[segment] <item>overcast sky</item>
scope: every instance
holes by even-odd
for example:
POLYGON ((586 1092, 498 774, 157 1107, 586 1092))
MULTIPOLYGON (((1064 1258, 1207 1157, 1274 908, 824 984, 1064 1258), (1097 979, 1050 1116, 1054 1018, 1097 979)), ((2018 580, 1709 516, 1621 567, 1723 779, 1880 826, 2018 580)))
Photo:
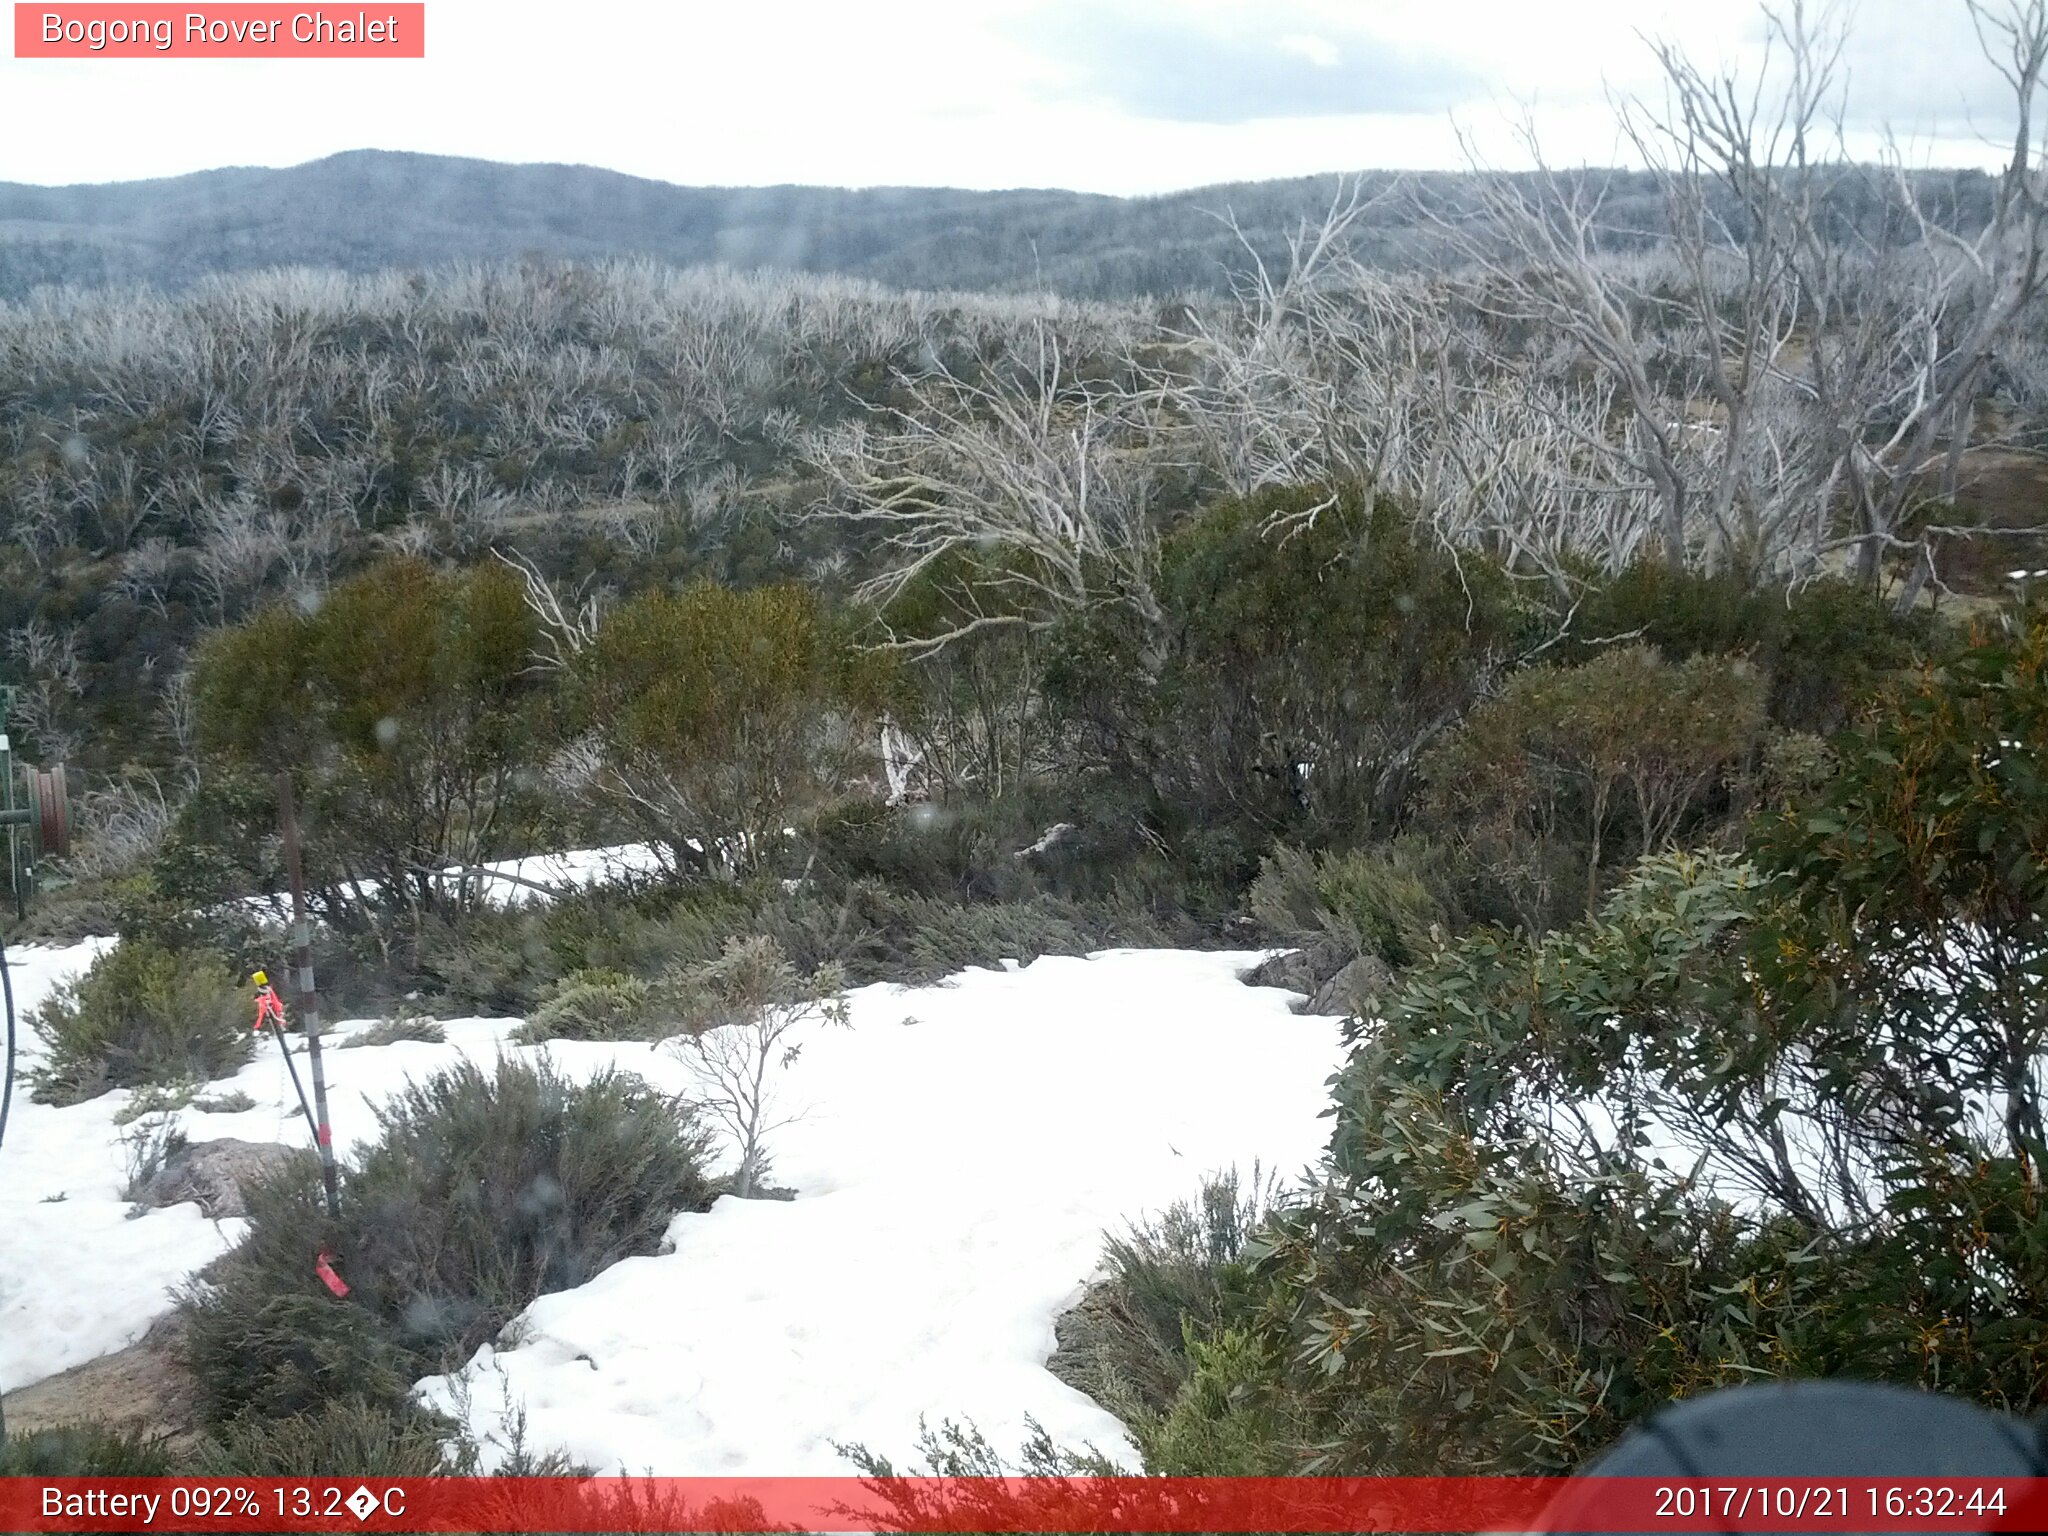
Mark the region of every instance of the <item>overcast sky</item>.
MULTIPOLYGON (((154 177, 231 164, 288 165, 346 149, 376 148, 594 165, 685 184, 1048 186, 1127 194, 1338 169, 1461 165, 1455 123, 1477 134, 1494 163, 1514 163, 1502 125, 1526 104, 1554 161, 1625 162, 1603 92, 1653 87, 1644 34, 1677 40, 1702 61, 1739 66, 1758 57, 1762 15, 1748 0, 771 0, 552 0, 429 0, 425 61, 0 60, 0 180, 58 183, 154 177)), ((1917 158, 1941 164, 1995 164, 2000 120, 1996 78, 1983 63, 1962 0, 1865 0, 1853 10, 1851 109, 1860 154, 1887 123, 1917 158)))

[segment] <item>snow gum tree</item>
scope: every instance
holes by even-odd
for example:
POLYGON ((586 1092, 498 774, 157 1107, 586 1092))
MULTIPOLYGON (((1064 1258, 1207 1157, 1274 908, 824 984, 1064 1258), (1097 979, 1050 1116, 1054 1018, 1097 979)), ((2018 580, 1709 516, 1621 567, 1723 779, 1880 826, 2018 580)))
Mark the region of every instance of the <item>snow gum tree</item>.
POLYGON ((272 845, 277 807, 267 781, 280 769, 292 772, 306 827, 308 872, 326 916, 385 932, 385 914, 406 913, 415 925, 430 913, 467 908, 480 897, 471 867, 520 848, 541 815, 536 778, 551 736, 548 698, 530 669, 535 627, 517 576, 498 565, 446 574, 415 558, 393 558, 339 585, 315 603, 279 603, 211 639, 198 654, 194 687, 203 778, 193 815, 223 819, 228 840, 254 856, 272 845))
POLYGON ((789 584, 737 591, 706 582, 677 593, 653 592, 619 606, 599 623, 568 664, 577 715, 597 753, 596 787, 603 798, 662 852, 672 871, 729 875, 754 870, 779 849, 784 833, 840 792, 858 770, 871 736, 864 728, 881 698, 883 666, 844 645, 813 593, 789 584))

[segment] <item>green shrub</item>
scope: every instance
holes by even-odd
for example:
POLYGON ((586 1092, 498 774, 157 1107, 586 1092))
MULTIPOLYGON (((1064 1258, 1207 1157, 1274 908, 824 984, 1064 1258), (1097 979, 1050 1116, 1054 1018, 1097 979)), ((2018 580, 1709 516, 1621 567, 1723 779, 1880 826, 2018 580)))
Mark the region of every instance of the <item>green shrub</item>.
POLYGON ((146 1083, 133 1090, 128 1102, 113 1115, 113 1125, 124 1127, 151 1116, 172 1115, 194 1103, 199 1087, 197 1083, 188 1080, 146 1083))
POLYGON ((972 966, 994 968, 1011 959, 1024 966, 1045 955, 1083 955, 1107 942, 1105 927, 1072 903, 1042 896, 1031 901, 962 907, 934 901, 907 903, 908 930, 902 941, 900 981, 930 982, 972 966))
POLYGON ((1454 555, 1426 536, 1393 498, 1288 486, 1214 504, 1176 528, 1161 546, 1157 596, 1166 618, 1158 633, 1096 617, 1054 637, 1045 685, 1049 707, 1068 722, 1081 769, 1143 786, 1168 846, 1188 845, 1205 879, 1243 886, 1256 874, 1257 852, 1282 839, 1320 847, 1391 831, 1405 803, 1418 747, 1477 697, 1499 657, 1513 650, 1516 608, 1512 586, 1496 562, 1480 554, 1454 555))
POLYGON ((643 979, 612 970, 595 968, 575 971, 551 987, 536 1010, 514 1037, 522 1044, 535 1044, 551 1039, 600 1040, 656 1039, 672 1031, 672 1014, 662 1007, 656 988, 643 979))
MULTIPOLYGON (((551 942, 546 926, 552 907, 483 908, 464 915, 460 921, 437 921, 423 925, 418 943, 419 962, 413 988, 396 989, 388 967, 381 968, 373 955, 354 963, 365 985, 346 993, 346 1006, 368 1012, 384 1012, 403 998, 403 990, 421 990, 458 1012, 526 1016, 552 983, 583 962, 579 957, 566 965, 551 942)), ((591 898, 591 893, 577 892, 561 904, 578 908, 591 898)), ((324 990, 328 971, 321 970, 324 990)))
MULTIPOLYGON (((419 1374, 388 1320, 353 1295, 345 1301, 330 1296, 313 1269, 323 1246, 331 1246, 340 1268, 353 1277, 355 1268, 347 1241, 326 1218, 316 1156, 307 1150, 273 1174, 254 1180, 243 1189, 249 1226, 241 1243, 220 1263, 211 1280, 193 1284, 181 1295, 181 1347, 201 1419, 220 1426, 246 1414, 258 1419, 282 1419, 334 1401, 386 1405, 402 1402, 419 1374)), ((344 1232, 359 1227, 353 1202, 344 1205, 344 1232)))
POLYGON ((1077 821, 1075 809, 1062 798, 1017 792, 997 798, 887 806, 871 801, 849 801, 836 808, 817 830, 821 864, 844 885, 871 881, 909 895, 951 898, 956 901, 1020 900, 1050 886, 1058 876, 1044 861, 1019 859, 1015 851, 1034 842, 1048 825, 1077 821))
POLYGON ((252 1053, 252 1004, 225 960, 211 951, 175 953, 143 941, 129 940, 102 954, 82 977, 59 985, 29 1020, 46 1047, 46 1055, 28 1074, 37 1101, 69 1105, 113 1088, 221 1077, 238 1068, 252 1053))
POLYGON ((1072 1363, 1062 1376, 1116 1413, 1139 1437, 1158 1424, 1187 1386, 1195 1367, 1189 1344, 1236 1320, 1249 1298, 1249 1269, 1242 1261, 1246 1244, 1265 1220, 1275 1189, 1254 1170, 1250 1188, 1242 1188, 1235 1170, 1206 1180, 1196 1202, 1183 1201, 1106 1242, 1104 1264, 1107 1274, 1068 1317, 1062 1344, 1072 1363))
POLYGON ((413 1477, 472 1474, 475 1452, 450 1421, 408 1402, 397 1407, 353 1401, 328 1401, 305 1413, 276 1418, 250 1412, 220 1427, 197 1457, 196 1475, 208 1477, 413 1477))
POLYGON ((1447 902, 1431 884, 1441 866, 1431 865, 1429 844, 1417 839, 1403 839, 1378 847, 1320 859, 1317 888, 1325 911, 1360 953, 1374 957, 1396 972, 1422 959, 1432 947, 1432 931, 1446 915, 1447 902))
POLYGON ((445 1044, 446 1034, 442 1025, 434 1019, 415 1015, 403 1015, 380 1020, 368 1028, 354 1033, 340 1042, 339 1048, 367 1048, 408 1042, 445 1044))
POLYGON ((118 880, 107 878, 77 879, 39 889, 36 899, 19 918, 10 908, 5 914, 4 930, 7 943, 68 946, 92 937, 110 936, 119 932, 125 892, 133 877, 118 880))
POLYGON ((1301 1455, 1284 1395, 1272 1391, 1277 1365, 1269 1340, 1247 1327, 1227 1326, 1192 1334, 1185 1341, 1186 1379, 1167 1408, 1157 1416, 1140 1420, 1133 1430, 1147 1473, 1163 1476, 1242 1477, 1285 1475, 1299 1470, 1301 1455))
POLYGON ((1786 810, 1819 796, 1836 768, 1832 751, 1822 738, 1804 732, 1776 732, 1766 741, 1754 789, 1756 801, 1766 810, 1786 810))
POLYGON ((0 1443, 0 1477, 161 1477, 173 1474, 166 1438, 135 1426, 82 1422, 9 1433, 0 1443))
POLYGON ((1579 917, 1597 902, 1606 868, 1618 857, 1637 858, 1697 835, 1717 810, 1725 816, 1731 808, 1730 786, 1746 769, 1764 734, 1763 679, 1746 659, 1701 654, 1674 665, 1646 646, 1607 649, 1581 666, 1529 666, 1428 752, 1423 765, 1434 823, 1493 861, 1500 881, 1515 887, 1525 927, 1542 932, 1555 916, 1579 917), (1579 891, 1555 891, 1552 870, 1577 860, 1579 891))
POLYGON ((233 1114, 256 1108, 256 1101, 248 1094, 240 1090, 231 1090, 226 1093, 199 1097, 194 1100, 191 1107, 203 1113, 233 1114))
POLYGON ((1170 943, 1169 930, 1136 905, 1038 895, 1014 901, 971 903, 909 895, 864 881, 838 897, 822 893, 782 904, 762 914, 760 930, 776 938, 796 965, 810 970, 823 963, 840 965, 854 983, 884 980, 912 985, 933 982, 970 967, 999 968, 1006 959, 1025 964, 1046 955, 1081 955, 1107 947, 1135 947, 1170 943))
POLYGON ((250 1231, 214 1276, 186 1292, 187 1354, 203 1414, 217 1424, 247 1412, 277 1416, 306 1412, 329 1400, 389 1405, 401 1401, 412 1380, 457 1365, 537 1296, 578 1285, 623 1257, 655 1251, 675 1214, 707 1205, 711 1190, 703 1169, 708 1142, 690 1111, 628 1074, 606 1071, 581 1084, 566 1080, 545 1062, 502 1060, 491 1074, 466 1061, 414 1085, 378 1111, 381 1137, 344 1171, 340 1223, 325 1217, 315 1164, 306 1159, 249 1191, 250 1231), (352 1289, 346 1301, 331 1297, 313 1274, 323 1244, 352 1289))
POLYGON ((1841 728, 1887 676, 1913 664, 1938 639, 1935 627, 1924 613, 1898 618, 1883 595, 1852 581, 1829 578, 1788 589, 1752 585, 1738 573, 1680 572, 1657 560, 1588 584, 1560 659, 1580 662, 1599 654, 1593 643, 1618 635, 1635 635, 1675 664, 1700 655, 1744 655, 1767 681, 1767 706, 1771 721, 1785 729, 1825 734, 1841 728))
POLYGON ((1759 1376, 1846 1376, 1956 1394, 2008 1412, 2035 1413, 2048 1398, 2048 1221, 2038 1190, 2048 1099, 2034 1066, 2048 1045, 2038 990, 2048 943, 2048 615, 2033 612, 1980 636, 1946 665, 1888 685, 1858 729, 1839 734, 1808 785, 1748 827, 1749 859, 1718 852, 1645 857, 1588 919, 1540 936, 1479 929, 1415 967, 1336 1079, 1330 1155, 1308 1197, 1270 1222, 1249 1250, 1253 1304, 1207 1339, 1217 1392, 1181 1394, 1176 1444, 1225 1459, 1279 1436, 1304 1471, 1362 1475, 1564 1472, 1670 1401, 1759 1376))
MULTIPOLYGON (((716 960, 734 939, 771 937, 800 971, 839 965, 852 983, 933 981, 964 968, 1114 947, 1211 942, 1213 930, 1184 912, 1181 885, 1099 881, 1103 894, 1086 898, 1048 894, 1028 875, 1019 875, 1014 900, 967 900, 952 892, 952 876, 932 873, 930 892, 872 876, 849 879, 836 870, 788 890, 779 881, 701 882, 636 891, 598 890, 576 893, 546 907, 476 914, 433 932, 420 985, 436 993, 436 1008, 523 1014, 520 1040, 653 1038, 672 1031, 662 978, 716 960)), ((1014 845, 999 851, 1002 862, 1020 869, 1014 845)))
POLYGON ((1295 848, 1281 846, 1262 860, 1260 875, 1248 895, 1248 911, 1263 937, 1305 949, 1318 976, 1328 976, 1359 955, 1370 955, 1395 972, 1415 962, 1430 950, 1432 930, 1450 918, 1454 905, 1445 880, 1446 851, 1420 837, 1404 836, 1391 842, 1349 852, 1312 855, 1295 848))
POLYGON ((671 968, 715 959, 728 939, 751 931, 757 911, 783 897, 779 883, 735 884, 703 882, 643 888, 592 887, 540 906, 479 911, 429 930, 422 942, 421 987, 455 1010, 532 1016, 570 976, 578 971, 604 971, 651 979, 671 968))
POLYGON ((580 722, 599 745, 601 766, 593 787, 615 813, 658 849, 676 872, 759 871, 782 856, 785 829, 808 821, 838 797, 863 763, 871 739, 860 722, 870 713, 880 679, 876 657, 851 645, 811 590, 786 583, 736 590, 703 580, 682 591, 652 590, 612 609, 591 644, 578 651, 567 677, 580 722))
POLYGON ((689 1109, 655 1092, 631 1074, 607 1070, 579 1084, 558 1076, 549 1064, 503 1060, 490 1076, 468 1061, 413 1086, 376 1112, 382 1135, 349 1172, 347 1198, 361 1229, 349 1250, 357 1288, 388 1317, 401 1320, 409 1346, 437 1350, 446 1343, 465 1356, 538 1295, 578 1286, 621 1258, 655 1250, 676 1214, 708 1203, 703 1161, 706 1142, 689 1109))
POLYGON ((194 654, 193 699, 206 781, 183 820, 202 842, 238 855, 250 879, 273 879, 277 807, 271 774, 291 771, 304 825, 304 873, 330 926, 375 935, 380 948, 410 937, 419 913, 459 912, 481 903, 481 886, 429 878, 422 872, 507 856, 545 833, 548 808, 537 776, 554 741, 552 698, 531 664, 539 629, 518 576, 500 561, 447 572, 413 556, 382 560, 330 588, 317 606, 282 601, 207 637, 194 654))

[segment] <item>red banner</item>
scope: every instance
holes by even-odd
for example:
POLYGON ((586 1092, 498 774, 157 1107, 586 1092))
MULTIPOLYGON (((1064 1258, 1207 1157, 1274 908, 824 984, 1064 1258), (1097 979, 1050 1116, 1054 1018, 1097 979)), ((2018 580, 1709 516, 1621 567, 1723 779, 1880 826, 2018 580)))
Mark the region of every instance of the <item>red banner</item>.
POLYGON ((379 3, 363 8, 300 6, 260 3, 224 3, 207 5, 16 3, 14 7, 14 51, 16 58, 425 58, 425 4, 379 3))
POLYGON ((1627 1479, 1445 1478, 1116 1478, 662 1478, 0 1479, 0 1529, 21 1532, 726 1532, 775 1530, 837 1532, 1239 1532, 2006 1531, 2048 1529, 2048 1479, 1627 1479))

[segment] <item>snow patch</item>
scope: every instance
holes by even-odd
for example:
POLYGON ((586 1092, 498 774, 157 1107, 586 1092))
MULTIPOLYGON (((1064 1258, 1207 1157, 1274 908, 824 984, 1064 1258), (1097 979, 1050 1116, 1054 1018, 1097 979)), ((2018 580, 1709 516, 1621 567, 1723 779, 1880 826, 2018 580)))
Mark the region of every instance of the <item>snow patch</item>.
MULTIPOLYGON (((1113 951, 964 974, 933 987, 868 986, 850 994, 851 1029, 818 1028, 777 1087, 779 1110, 800 1116, 769 1139, 773 1183, 797 1190, 794 1201, 726 1199, 671 1224, 674 1253, 625 1261, 576 1290, 543 1298, 455 1376, 420 1383, 421 1397, 458 1411, 494 1455, 515 1412, 525 1412, 528 1442, 607 1470, 765 1474, 846 1473, 832 1442, 858 1442, 903 1461, 914 1451, 920 1417, 973 1419, 997 1446, 1013 1450, 1030 1415, 1061 1441, 1133 1457, 1115 1419, 1045 1371, 1055 1320, 1099 1266, 1104 1232, 1198 1192, 1204 1174, 1257 1161, 1287 1174, 1314 1161, 1324 1140, 1325 1081, 1343 1060, 1336 1020, 1293 1014, 1294 994, 1237 981, 1264 954, 1113 951)), ((239 1240, 244 1222, 207 1220, 190 1204, 128 1216, 119 1114, 133 1096, 119 1091, 65 1109, 31 1103, 18 1091, 0 1170, 0 1391, 20 1387, 136 1341, 171 1305, 172 1289, 239 1240)), ((375 1137, 371 1106, 459 1059, 546 1052, 574 1078, 617 1065, 672 1093, 690 1089, 693 1069, 679 1051, 640 1043, 568 1042, 512 1047, 513 1019, 450 1020, 444 1040, 331 1051, 325 1056, 337 1143, 344 1156, 375 1137)), ((306 1142, 285 1067, 273 1045, 202 1096, 247 1093, 251 1110, 176 1114, 187 1137, 306 1142)), ((108 944, 12 954, 21 1014, 108 944)), ((336 1024, 342 1039, 374 1021, 336 1024)))
POLYGON ((806 1114, 772 1142, 774 1182, 797 1189, 794 1202, 721 1200, 710 1212, 677 1217, 671 1254, 625 1261, 578 1289, 543 1298, 461 1372, 420 1383, 421 1398, 464 1419, 495 1460, 511 1417, 523 1409, 529 1445, 560 1449, 603 1471, 752 1475, 845 1474, 833 1443, 858 1441, 903 1463, 914 1453, 920 1417, 972 1419, 1001 1449, 1020 1445, 1029 1415, 1060 1441, 1134 1458, 1117 1420, 1045 1371, 1055 1319, 1099 1265, 1104 1232, 1197 1192, 1203 1174, 1256 1161, 1291 1172, 1316 1158, 1324 1137, 1325 1080, 1342 1059, 1335 1020, 1292 1014, 1293 995, 1236 981, 1261 955, 1113 950, 1087 959, 1046 958, 1017 971, 969 971, 945 987, 868 987, 851 994, 853 1028, 814 1034, 785 1085, 806 1114))

